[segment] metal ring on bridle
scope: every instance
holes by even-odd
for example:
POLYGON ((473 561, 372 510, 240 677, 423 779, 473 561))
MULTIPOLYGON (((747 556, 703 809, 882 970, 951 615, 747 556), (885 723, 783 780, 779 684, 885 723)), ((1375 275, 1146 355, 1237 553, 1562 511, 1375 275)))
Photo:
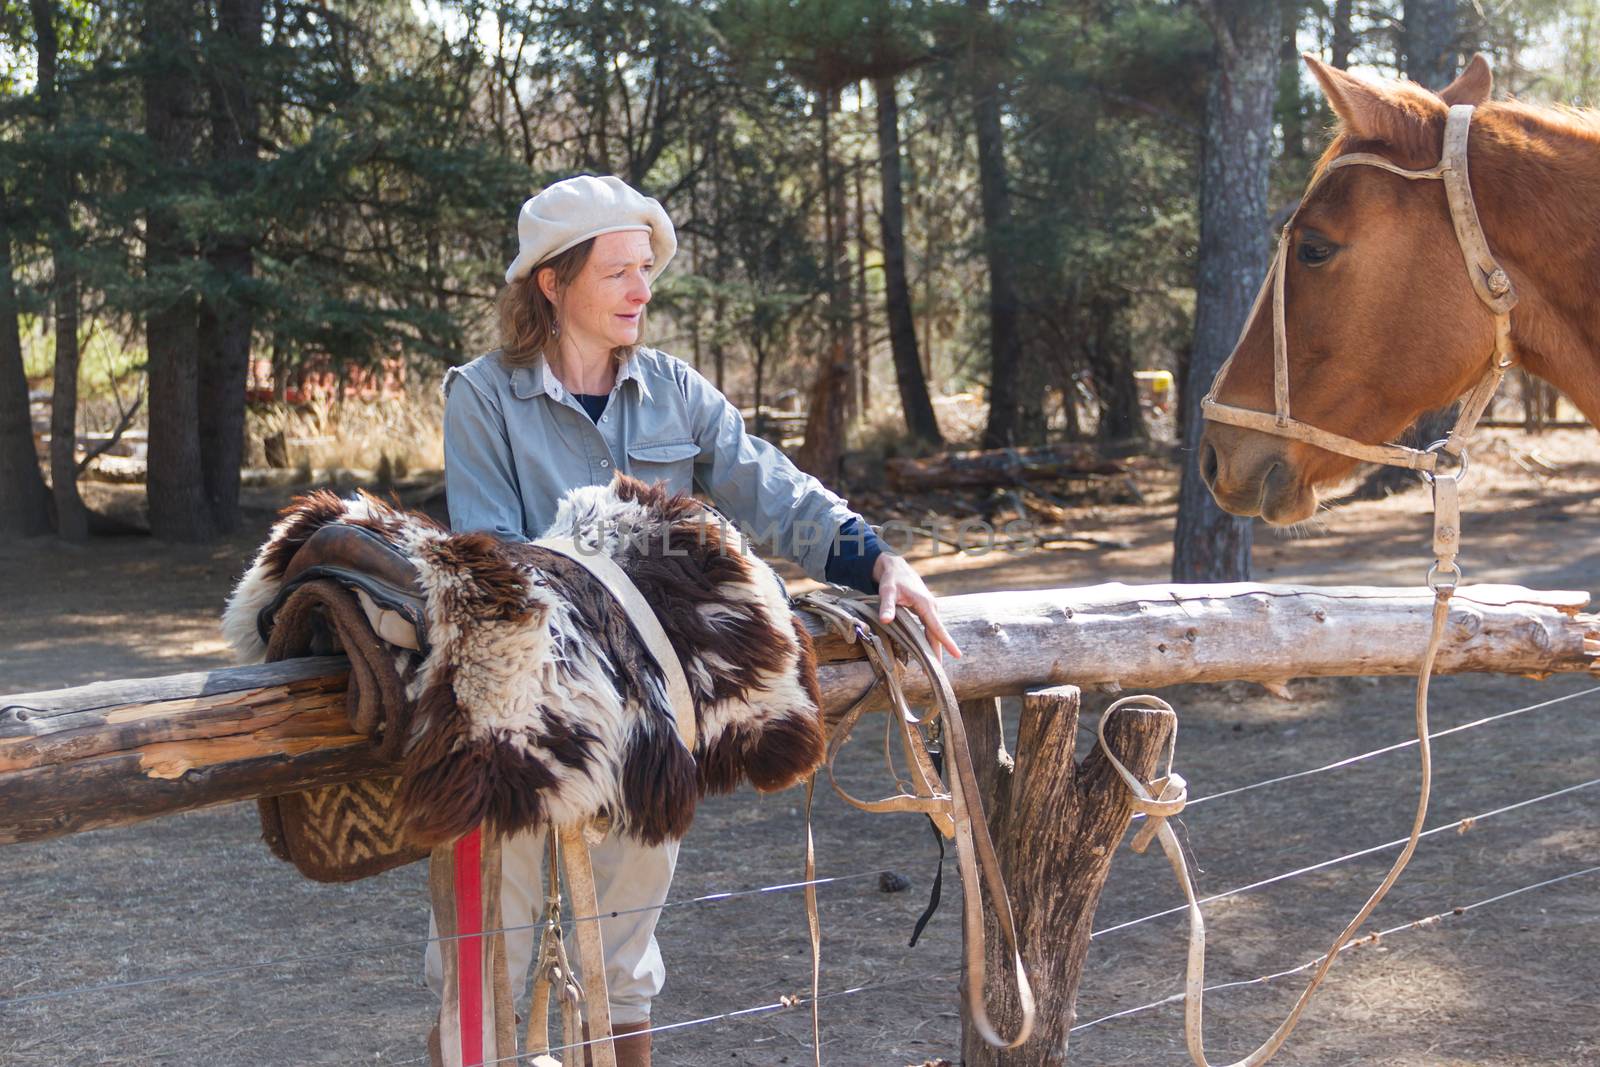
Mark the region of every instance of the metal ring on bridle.
POLYGON ((1468 455, 1464 449, 1458 453, 1451 453, 1443 450, 1449 442, 1449 438, 1435 440, 1421 451, 1443 458, 1447 457, 1456 461, 1457 467, 1451 472, 1441 472, 1436 467, 1433 471, 1421 470, 1417 472, 1426 483, 1432 484, 1440 477, 1448 478, 1459 484, 1464 478, 1469 468, 1468 455))
POLYGON ((1457 563, 1453 562, 1445 563, 1437 560, 1430 566, 1426 579, 1427 586, 1436 593, 1443 589, 1453 590, 1459 585, 1463 577, 1461 569, 1457 563), (1442 574, 1448 570, 1447 580, 1442 574))

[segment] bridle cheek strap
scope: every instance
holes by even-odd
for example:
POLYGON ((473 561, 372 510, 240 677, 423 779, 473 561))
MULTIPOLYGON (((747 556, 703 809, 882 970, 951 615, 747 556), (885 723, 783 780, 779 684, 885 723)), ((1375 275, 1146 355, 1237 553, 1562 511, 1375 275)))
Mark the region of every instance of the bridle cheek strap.
POLYGON ((1205 419, 1276 435, 1361 460, 1430 473, 1436 469, 1440 450, 1458 458, 1514 358, 1510 338, 1510 312, 1518 299, 1509 277, 1490 252, 1472 195, 1468 169, 1468 143, 1473 106, 1463 104, 1449 108, 1441 161, 1432 168, 1409 170, 1373 153, 1350 153, 1334 158, 1308 189, 1300 204, 1308 203, 1317 187, 1332 171, 1354 165, 1374 166, 1410 180, 1439 180, 1444 184, 1455 233, 1473 289, 1495 318, 1495 343, 1490 366, 1465 398, 1457 420, 1448 437, 1421 450, 1392 443, 1372 445, 1310 425, 1291 416, 1285 299, 1287 260, 1298 209, 1281 231, 1273 266, 1263 282, 1234 351, 1222 365, 1201 405, 1205 419), (1222 403, 1215 398, 1249 328, 1270 293, 1272 304, 1274 367, 1274 413, 1268 413, 1222 403))

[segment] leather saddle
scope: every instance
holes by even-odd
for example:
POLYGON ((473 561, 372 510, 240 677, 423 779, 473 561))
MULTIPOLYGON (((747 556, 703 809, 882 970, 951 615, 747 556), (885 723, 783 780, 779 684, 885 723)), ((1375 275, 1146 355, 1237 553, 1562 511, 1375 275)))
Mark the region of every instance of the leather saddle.
POLYGON ((407 557, 370 530, 355 525, 329 524, 317 529, 294 554, 284 572, 282 586, 273 600, 257 615, 256 626, 264 642, 269 637, 276 614, 300 586, 315 579, 332 579, 352 591, 376 634, 389 644, 426 654, 428 650, 425 599, 416 568, 407 557))

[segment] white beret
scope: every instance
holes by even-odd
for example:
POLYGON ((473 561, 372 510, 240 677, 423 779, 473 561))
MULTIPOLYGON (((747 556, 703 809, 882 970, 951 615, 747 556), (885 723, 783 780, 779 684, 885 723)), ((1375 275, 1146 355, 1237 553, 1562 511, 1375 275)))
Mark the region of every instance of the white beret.
POLYGON ((518 220, 519 253, 505 272, 506 284, 511 284, 547 260, 587 240, 608 233, 626 231, 648 231, 654 259, 651 281, 661 273, 677 249, 674 227, 658 200, 642 195, 614 176, 597 177, 584 175, 554 183, 523 203, 518 220))

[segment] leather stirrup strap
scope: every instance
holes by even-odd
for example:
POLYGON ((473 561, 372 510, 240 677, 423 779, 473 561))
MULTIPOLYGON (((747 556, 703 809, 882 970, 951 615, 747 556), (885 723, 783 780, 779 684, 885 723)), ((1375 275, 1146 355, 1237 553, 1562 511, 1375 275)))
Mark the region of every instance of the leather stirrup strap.
MULTIPOLYGON (((861 599, 809 592, 796 599, 799 605, 815 610, 849 641, 868 634, 874 639, 862 642, 891 697, 891 711, 904 725, 911 749, 922 757, 912 761, 914 777, 925 759, 928 785, 939 789, 924 796, 904 794, 865 810, 909 810, 939 813, 952 825, 963 891, 964 995, 970 1024, 990 1046, 1014 1049, 1030 1036, 1035 1018, 1035 1004, 1003 876, 986 821, 959 706, 941 660, 907 610, 900 610, 891 624, 881 623, 874 608, 861 599), (992 1026, 985 1002, 986 972, 983 892, 985 888, 1002 938, 1010 956, 1021 1018, 1016 1035, 1003 1039, 992 1026), (945 793, 918 734, 910 725, 922 722, 910 708, 897 676, 898 663, 883 650, 889 645, 908 649, 928 678, 933 691, 933 708, 927 719, 942 715, 945 734, 945 759, 950 772, 950 790, 945 793)), ((848 732, 860 715, 871 688, 856 701, 834 729, 829 748, 829 765, 844 741, 837 735, 848 732)), ((839 790, 841 797, 860 808, 868 805, 839 790)), ((808 893, 808 906, 814 905, 815 896, 808 893)))
POLYGON ((820 922, 817 896, 814 836, 812 818, 816 778, 813 773, 806 781, 804 810, 805 832, 805 846, 804 893, 811 950, 812 971, 811 982, 811 1015, 815 1067, 821 1067, 820 1032, 820 922))
POLYGON ((874 813, 897 812, 926 814, 945 837, 954 837, 955 831, 949 796, 916 728, 926 724, 937 712, 918 718, 910 708, 899 680, 900 665, 882 637, 862 623, 855 613, 836 607, 834 600, 825 600, 814 593, 805 595, 800 602, 818 612, 847 640, 861 645, 875 672, 875 681, 838 719, 830 729, 824 765, 834 792, 857 809, 874 813), (836 778, 833 764, 864 712, 867 699, 881 686, 887 687, 892 707, 889 729, 897 731, 906 754, 913 792, 903 791, 878 800, 862 800, 845 789, 836 778))
POLYGON ((479 827, 456 841, 436 848, 431 855, 429 882, 445 978, 439 1018, 440 1046, 444 1067, 473 1067, 516 1056, 515 1016, 509 989, 501 908, 501 841, 479 827))
POLYGON ((532 991, 524 1047, 538 1065, 540 1056, 549 1052, 549 1013, 552 990, 559 987, 563 1029, 563 1045, 569 1048, 580 1047, 582 1042, 583 989, 568 957, 562 923, 562 900, 560 890, 560 852, 556 835, 547 830, 544 870, 546 889, 538 960, 532 978, 532 991))
POLYGON ((563 1027, 563 1057, 594 1067, 617 1067, 597 898, 588 845, 581 828, 546 829, 546 898, 539 961, 533 976, 533 989, 525 1043, 530 1055, 549 1053, 548 1016, 552 987, 560 986, 563 1027), (560 885, 563 879, 571 896, 583 981, 576 976, 567 954, 562 926, 560 885))
MULTIPOLYGON (((587 1061, 590 1067, 616 1067, 602 937, 600 932, 598 902, 592 871, 589 847, 580 828, 568 826, 559 830, 562 865, 577 920, 576 929, 586 1002, 585 1019, 588 1025, 587 1061)), ((582 1055, 581 1051, 571 1050, 573 1055, 582 1055)))

